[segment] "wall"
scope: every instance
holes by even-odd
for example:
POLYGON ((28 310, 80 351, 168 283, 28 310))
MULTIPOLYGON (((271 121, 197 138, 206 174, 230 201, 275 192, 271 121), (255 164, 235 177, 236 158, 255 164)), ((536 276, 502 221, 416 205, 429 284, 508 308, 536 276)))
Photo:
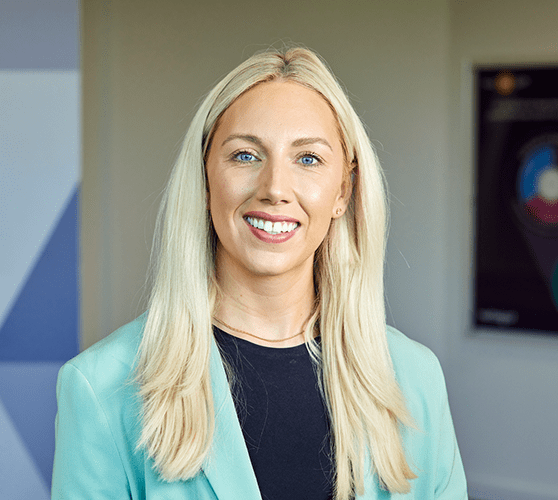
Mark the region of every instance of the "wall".
POLYGON ((451 1, 451 53, 449 71, 450 160, 446 173, 452 203, 447 205, 447 218, 452 227, 447 242, 452 261, 445 278, 447 317, 446 330, 451 347, 448 377, 455 423, 468 476, 471 495, 480 498, 515 500, 558 500, 558 429, 555 424, 558 411, 558 337, 518 333, 472 332, 472 235, 474 207, 473 186, 473 98, 471 64, 479 63, 558 62, 558 48, 555 21, 558 17, 558 3, 551 1, 538 0, 528 3, 515 0, 507 2, 459 1, 451 1))
POLYGON ((80 171, 80 99, 78 2, 71 0, 22 0, 15 2, 0 0, 0 260, 0 434, 0 499, 49 499, 54 443, 54 421, 56 410, 55 387, 57 373, 62 363, 78 353, 78 206, 80 171))

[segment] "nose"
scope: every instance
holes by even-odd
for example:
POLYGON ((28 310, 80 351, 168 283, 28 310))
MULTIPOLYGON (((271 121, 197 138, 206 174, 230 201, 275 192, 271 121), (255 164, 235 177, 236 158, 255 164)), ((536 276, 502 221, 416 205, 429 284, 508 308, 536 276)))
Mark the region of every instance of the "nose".
POLYGON ((293 197, 293 173, 289 161, 285 159, 275 158, 270 158, 264 164, 259 174, 258 198, 264 202, 274 205, 290 203, 293 197))

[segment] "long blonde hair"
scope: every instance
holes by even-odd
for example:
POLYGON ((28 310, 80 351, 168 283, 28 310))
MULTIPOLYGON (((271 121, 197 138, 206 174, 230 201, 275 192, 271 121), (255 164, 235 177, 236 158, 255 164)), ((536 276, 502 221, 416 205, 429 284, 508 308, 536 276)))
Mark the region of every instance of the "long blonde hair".
POLYGON ((268 51, 252 56, 222 79, 205 98, 192 121, 165 192, 158 219, 154 249, 154 279, 146 324, 139 352, 137 373, 143 405, 143 427, 139 446, 145 446, 164 480, 190 479, 199 472, 210 450, 214 427, 214 413, 210 379, 209 361, 212 342, 212 314, 217 294, 214 273, 215 236, 206 206, 206 182, 204 161, 212 136, 224 111, 242 94, 259 83, 278 79, 296 82, 318 92, 327 102, 336 116, 348 167, 347 174, 353 179, 353 192, 347 214, 331 222, 330 231, 315 256, 315 281, 319 305, 305 333, 309 348, 318 366, 325 399, 331 420, 336 500, 346 500, 363 491, 367 462, 371 465, 382 486, 393 492, 407 492, 414 477, 404 453, 401 437, 401 426, 411 424, 403 397, 396 382, 387 343, 384 303, 383 277, 386 231, 386 204, 382 172, 363 125, 336 79, 315 52, 302 48, 291 48, 285 51, 268 51), (321 350, 311 341, 311 334, 317 321, 321 335, 321 350))

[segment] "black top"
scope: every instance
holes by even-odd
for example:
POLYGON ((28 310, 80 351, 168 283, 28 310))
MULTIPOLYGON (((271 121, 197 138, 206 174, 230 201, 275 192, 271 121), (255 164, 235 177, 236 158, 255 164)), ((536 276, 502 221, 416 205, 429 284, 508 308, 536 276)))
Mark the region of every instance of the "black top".
POLYGON ((332 463, 330 456, 329 422, 326 409, 318 385, 317 376, 305 344, 287 348, 264 347, 230 335, 215 327, 214 332, 224 360, 232 370, 234 378, 232 391, 236 409, 263 500, 328 500, 332 498, 332 463))

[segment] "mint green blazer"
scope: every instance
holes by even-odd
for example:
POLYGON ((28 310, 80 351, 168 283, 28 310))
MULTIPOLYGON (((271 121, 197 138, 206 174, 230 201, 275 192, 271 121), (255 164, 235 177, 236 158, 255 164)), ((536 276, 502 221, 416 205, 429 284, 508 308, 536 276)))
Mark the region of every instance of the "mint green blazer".
MULTIPOLYGON (((211 358, 211 370, 216 416, 216 431, 209 458, 198 475, 187 481, 166 482, 160 479, 143 450, 135 449, 141 427, 137 386, 131 379, 135 359, 145 320, 144 314, 69 361, 60 370, 57 386, 58 411, 56 419, 56 443, 52 488, 52 500, 108 499, 191 500, 261 500, 260 494, 217 347, 213 346, 211 358)), ((406 495, 390 494, 380 488, 374 474, 366 477, 366 492, 357 499, 467 500, 465 477, 451 418, 443 375, 437 359, 431 351, 388 326, 388 339, 397 379, 405 396, 408 408, 415 420, 418 430, 405 429, 403 435, 407 455, 418 478, 412 481, 412 491, 406 495)))

